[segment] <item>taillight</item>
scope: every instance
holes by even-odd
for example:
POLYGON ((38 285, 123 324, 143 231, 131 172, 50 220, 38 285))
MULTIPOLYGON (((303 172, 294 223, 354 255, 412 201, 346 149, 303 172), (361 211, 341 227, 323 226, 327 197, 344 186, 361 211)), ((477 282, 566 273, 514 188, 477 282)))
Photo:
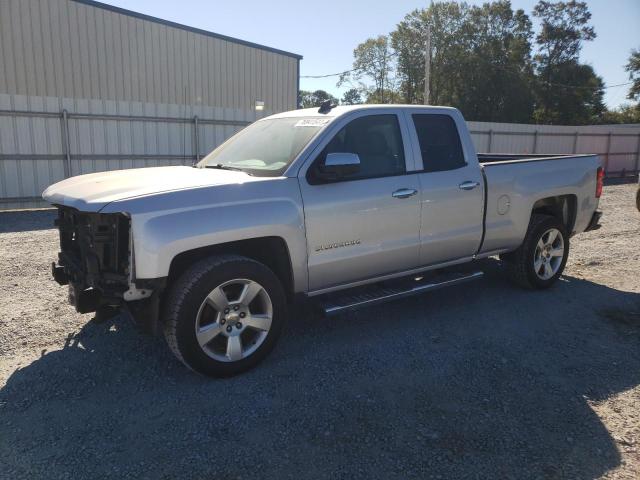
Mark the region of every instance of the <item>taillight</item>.
POLYGON ((602 193, 603 186, 603 182, 605 174, 604 170, 602 167, 598 167, 597 172, 597 180, 595 196, 596 198, 600 198, 602 193))

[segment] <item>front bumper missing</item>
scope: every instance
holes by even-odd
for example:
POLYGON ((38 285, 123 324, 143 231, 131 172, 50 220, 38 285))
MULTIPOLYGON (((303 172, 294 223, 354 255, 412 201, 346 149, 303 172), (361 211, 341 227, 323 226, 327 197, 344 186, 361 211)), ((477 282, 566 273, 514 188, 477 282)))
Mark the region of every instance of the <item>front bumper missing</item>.
POLYGON ((600 219, 602 215, 602 211, 596 210, 593 214, 591 219, 585 231, 590 231, 599 229, 601 226, 599 223, 600 219))
POLYGON ((63 286, 69 284, 69 277, 65 271, 64 266, 58 265, 53 261, 51 266, 52 274, 54 279, 58 284, 63 286))
POLYGON ((73 284, 69 284, 68 300, 71 305, 75 306, 76 312, 83 314, 97 311, 101 304, 102 297, 101 292, 91 287, 83 289, 73 284))
POLYGON ((100 312, 106 307, 115 308, 129 316, 140 330, 146 333, 157 334, 159 330, 159 323, 160 294, 166 286, 167 278, 140 280, 138 285, 141 289, 135 288, 135 284, 130 285, 130 289, 122 294, 118 293, 112 296, 107 296, 99 289, 85 286, 81 283, 74 282, 73 278, 74 274, 72 270, 54 262, 51 267, 54 280, 61 285, 68 285, 68 301, 70 305, 74 306, 77 312, 82 314, 94 312, 100 312))

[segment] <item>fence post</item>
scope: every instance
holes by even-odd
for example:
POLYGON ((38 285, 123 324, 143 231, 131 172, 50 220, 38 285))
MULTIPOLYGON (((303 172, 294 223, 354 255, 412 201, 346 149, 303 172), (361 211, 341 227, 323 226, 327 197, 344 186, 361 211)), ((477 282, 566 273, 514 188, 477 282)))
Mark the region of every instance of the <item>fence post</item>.
POLYGON ((63 108, 62 113, 61 122, 63 141, 63 146, 65 157, 64 172, 65 178, 69 178, 71 175, 71 163, 70 140, 68 114, 67 110, 63 108))
POLYGON ((638 134, 638 139, 636 156, 635 165, 635 173, 638 174, 640 173, 640 134, 638 134))
POLYGON ((573 152, 571 153, 576 154, 577 152, 577 148, 579 132, 577 130, 574 135, 573 150, 573 152))
POLYGON ((538 137, 538 131, 537 128, 534 132, 534 141, 532 154, 533 152, 533 154, 537 153, 538 137))
POLYGON ((198 117, 196 114, 194 117, 194 150, 196 159, 196 163, 199 162, 200 158, 199 151, 199 134, 198 129, 199 124, 198 121, 198 117))
POLYGON ((489 135, 487 153, 491 153, 491 151, 493 140, 493 131, 491 128, 488 133, 489 133, 489 135))
POLYGON ((606 176, 608 169, 609 160, 610 156, 611 142, 612 134, 610 131, 607 136, 607 142, 606 153, 604 170, 605 176, 606 176))

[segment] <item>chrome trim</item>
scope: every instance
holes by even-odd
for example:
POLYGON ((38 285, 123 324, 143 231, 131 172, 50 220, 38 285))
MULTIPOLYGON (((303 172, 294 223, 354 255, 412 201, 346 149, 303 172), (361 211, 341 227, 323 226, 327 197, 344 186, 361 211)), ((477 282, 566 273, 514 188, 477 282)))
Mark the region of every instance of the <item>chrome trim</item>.
POLYGON ((417 194, 417 190, 415 189, 402 188, 393 192, 392 195, 395 198, 403 199, 408 198, 416 194, 417 194))
POLYGON ((468 262, 474 260, 474 256, 467 256, 454 260, 420 267, 413 269, 392 273, 366 279, 343 284, 336 285, 329 287, 307 292, 306 294, 308 297, 312 297, 324 294, 347 289, 359 286, 375 283, 380 281, 389 280, 401 277, 446 267, 468 262))
POLYGON ((479 186, 480 184, 479 182, 471 181, 467 181, 460 184, 459 183, 459 188, 463 190, 472 190, 479 186))
POLYGON ((364 307, 419 294, 428 291, 468 282, 483 277, 484 273, 480 270, 467 275, 441 282, 436 282, 414 287, 408 290, 394 293, 375 298, 359 301, 352 304, 340 306, 334 306, 324 309, 325 315, 331 315, 348 310, 364 307))

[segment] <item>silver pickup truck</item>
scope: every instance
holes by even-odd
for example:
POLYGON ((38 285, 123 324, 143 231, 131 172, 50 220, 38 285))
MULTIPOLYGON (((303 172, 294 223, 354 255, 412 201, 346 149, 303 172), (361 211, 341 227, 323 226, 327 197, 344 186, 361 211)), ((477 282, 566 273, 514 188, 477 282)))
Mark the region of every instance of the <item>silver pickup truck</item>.
POLYGON ((324 106, 287 112, 256 121, 217 148, 196 165, 103 172, 70 178, 49 187, 42 196, 58 208, 61 253, 51 269, 56 282, 69 286, 69 299, 79 312, 101 312, 108 308, 124 309, 145 331, 162 331, 175 355, 191 369, 210 376, 230 376, 254 366, 273 349, 285 323, 288 307, 297 297, 313 297, 328 315, 480 278, 476 260, 499 255, 507 271, 518 284, 533 289, 547 288, 559 278, 566 263, 571 235, 598 227, 603 172, 597 155, 556 156, 476 154, 462 114, 454 108, 390 105, 324 106))

